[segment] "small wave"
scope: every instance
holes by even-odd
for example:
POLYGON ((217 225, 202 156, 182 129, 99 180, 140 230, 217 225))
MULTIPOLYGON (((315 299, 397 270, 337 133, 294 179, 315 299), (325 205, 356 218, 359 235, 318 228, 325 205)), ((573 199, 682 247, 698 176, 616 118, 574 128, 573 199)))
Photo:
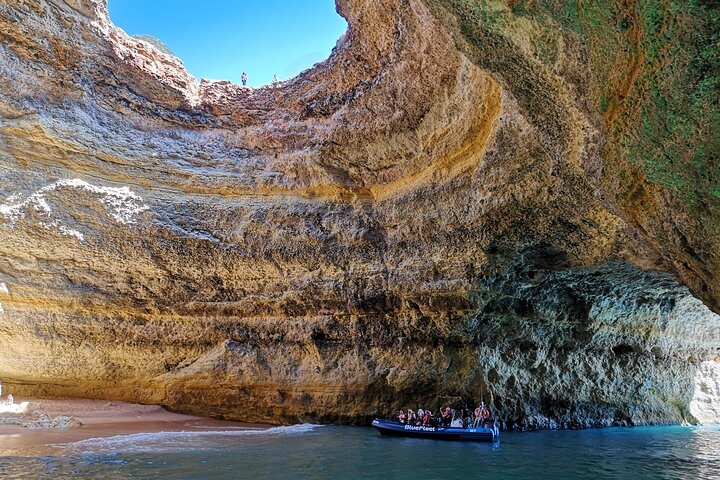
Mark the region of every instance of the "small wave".
POLYGON ((55 444, 50 446, 64 449, 93 451, 104 450, 129 450, 155 448, 163 449, 186 448, 190 447, 201 448, 206 445, 202 440, 216 440, 224 437, 228 438, 267 435, 294 435, 306 433, 320 427, 320 425, 308 424, 274 427, 262 429, 226 430, 180 431, 171 431, 149 432, 119 435, 106 437, 95 437, 74 442, 55 444))

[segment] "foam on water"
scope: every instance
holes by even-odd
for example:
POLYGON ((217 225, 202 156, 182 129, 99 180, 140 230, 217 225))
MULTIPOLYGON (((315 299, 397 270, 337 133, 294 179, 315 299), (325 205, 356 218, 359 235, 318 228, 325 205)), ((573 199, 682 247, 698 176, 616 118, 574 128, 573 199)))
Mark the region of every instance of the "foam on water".
POLYGON ((268 436, 295 435, 307 433, 321 427, 321 425, 307 424, 285 426, 262 429, 216 430, 188 431, 165 431, 129 434, 106 437, 96 437, 74 442, 51 445, 54 447, 77 451, 99 452, 104 451, 144 451, 151 449, 155 451, 160 450, 194 449, 213 448, 222 437, 232 438, 256 436, 268 436))

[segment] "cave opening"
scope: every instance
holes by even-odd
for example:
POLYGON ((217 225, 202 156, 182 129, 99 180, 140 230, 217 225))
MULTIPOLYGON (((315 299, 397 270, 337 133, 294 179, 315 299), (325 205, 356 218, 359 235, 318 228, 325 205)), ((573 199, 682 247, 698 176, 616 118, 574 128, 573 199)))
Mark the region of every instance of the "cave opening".
MULTIPOLYGON (((308 418, 360 422, 374 412, 431 397, 471 400, 488 396, 504 417, 526 429, 683 420, 692 393, 696 420, 720 418, 717 354, 720 321, 687 290, 674 271, 700 270, 704 252, 679 203, 656 211, 648 194, 651 215, 637 232, 614 203, 628 194, 599 153, 605 140, 597 118, 587 114, 593 84, 584 67, 591 50, 560 60, 579 44, 554 26, 533 41, 468 24, 456 31, 449 12, 428 9, 436 2, 394 0, 379 2, 336 0, 352 26, 329 61, 278 88, 251 90, 224 82, 195 83, 177 61, 107 23, 107 1, 115 21, 130 32, 157 36, 197 75, 238 81, 237 72, 248 71, 250 87, 285 73, 270 69, 265 80, 242 60, 217 60, 216 65, 239 64, 235 75, 197 71, 176 44, 159 32, 127 27, 113 10, 122 0, 31 2, 12 0, 0 13, 0 31, 7 32, 6 91, 0 103, 3 143, 0 161, 6 173, 0 210, 6 258, 0 266, 0 318, 11 332, 0 377, 13 379, 24 394, 104 395, 165 404, 174 409, 274 421, 308 418), (524 47, 556 37, 560 61, 549 63, 524 47), (683 239, 663 245, 671 235, 689 235, 695 253, 687 260, 683 239), (459 51, 469 29, 483 41, 459 51), (672 233, 676 213, 682 232, 672 233), (607 166, 608 182, 596 183, 607 166)), ((258 27, 270 40, 230 19, 235 39, 220 38, 220 47, 207 46, 222 30, 190 35, 213 2, 188 7, 181 2, 145 2, 135 13, 158 6, 164 16, 190 11, 193 17, 176 30, 206 53, 259 52, 272 68, 280 61, 260 48, 270 42, 287 46, 314 27, 295 17, 303 32, 291 36, 258 27)), ((619 171, 635 188, 652 190, 629 166, 619 171)))
POLYGON ((334 0, 304 1, 270 0, 249 4, 230 0, 206 0, 201 7, 191 0, 158 0, 151 2, 140 0, 108 0, 108 8, 111 21, 132 37, 148 42, 157 48, 182 60, 187 71, 198 79, 228 80, 237 84, 242 84, 243 71, 247 73, 247 86, 256 87, 270 84, 275 80, 288 79, 328 58, 336 44, 348 28, 346 20, 337 13, 334 0))

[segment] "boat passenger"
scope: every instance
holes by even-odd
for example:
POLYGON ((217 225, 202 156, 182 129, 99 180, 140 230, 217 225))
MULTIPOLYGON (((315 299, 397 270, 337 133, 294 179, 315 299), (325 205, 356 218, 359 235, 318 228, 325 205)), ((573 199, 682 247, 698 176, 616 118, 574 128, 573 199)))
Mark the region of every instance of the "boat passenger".
POLYGON ((464 425, 461 413, 461 411, 456 411, 458 410, 451 409, 451 416, 452 420, 450 424, 451 429, 452 428, 464 428, 464 425))
POLYGON ((421 406, 417 411, 418 424, 422 424, 421 423, 424 417, 424 410, 421 406))
POLYGON ((416 419, 416 417, 414 411, 410 409, 408 409, 407 412, 407 424, 410 425, 415 425, 416 419))
POLYGON ((463 428, 467 428, 471 426, 472 425, 471 414, 470 410, 465 405, 462 410, 462 412, 463 428))
POLYGON ((432 414, 430 410, 428 409, 429 410, 425 410, 425 413, 422 421, 422 425, 425 426, 430 426, 430 421, 432 414))
POLYGON ((476 428, 481 425, 482 420, 481 415, 481 407, 479 404, 478 406, 474 411, 474 417, 473 428, 476 428))
POLYGON ((483 424, 489 417, 489 411, 487 407, 484 403, 485 402, 481 402, 480 410, 480 414, 483 424))
POLYGON ((406 416, 404 411, 402 410, 400 410, 398 418, 399 423, 404 424, 406 423, 406 416))
POLYGON ((444 407, 446 408, 442 411, 441 418, 441 423, 443 427, 449 427, 451 423, 452 419, 451 410, 450 412, 450 407, 444 407))

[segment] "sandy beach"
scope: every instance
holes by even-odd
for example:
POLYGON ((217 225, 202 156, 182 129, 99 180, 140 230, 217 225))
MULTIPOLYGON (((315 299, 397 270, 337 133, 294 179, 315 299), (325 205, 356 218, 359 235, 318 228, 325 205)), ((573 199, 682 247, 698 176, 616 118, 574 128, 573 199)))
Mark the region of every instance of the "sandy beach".
POLYGON ((39 411, 53 418, 62 415, 73 417, 83 423, 80 427, 31 429, 18 425, 0 425, 0 456, 21 456, 54 455, 63 454, 57 445, 93 438, 140 433, 180 431, 223 431, 239 429, 262 429, 268 426, 262 425, 223 421, 169 412, 158 405, 142 405, 116 401, 77 399, 35 399, 17 398, 17 402, 29 401, 35 411, 39 411))

